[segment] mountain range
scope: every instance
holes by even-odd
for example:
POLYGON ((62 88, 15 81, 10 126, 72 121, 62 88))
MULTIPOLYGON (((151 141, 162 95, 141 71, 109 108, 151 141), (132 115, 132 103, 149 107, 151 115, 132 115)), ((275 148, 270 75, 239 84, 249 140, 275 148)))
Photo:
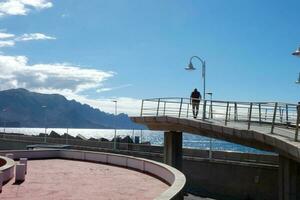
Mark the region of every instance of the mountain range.
POLYGON ((74 100, 67 100, 64 96, 57 94, 43 94, 29 91, 25 89, 12 89, 8 90, 0 91, 0 126, 13 127, 37 127, 58 128, 107 128, 130 129, 145 129, 143 126, 133 123, 127 115, 123 113, 119 114, 116 116, 112 114, 104 112, 98 109, 93 108, 86 104, 82 104, 74 100))

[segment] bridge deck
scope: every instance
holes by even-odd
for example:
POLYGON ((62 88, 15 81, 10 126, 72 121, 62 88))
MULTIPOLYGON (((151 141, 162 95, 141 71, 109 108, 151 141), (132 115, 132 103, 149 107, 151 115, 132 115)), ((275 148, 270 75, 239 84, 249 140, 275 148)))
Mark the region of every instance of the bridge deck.
POLYGON ((162 116, 148 116, 146 117, 132 117, 132 120, 138 123, 146 125, 152 130, 158 130, 173 131, 184 132, 211 137, 255 148, 265 150, 277 152, 285 155, 289 157, 300 161, 300 142, 294 140, 294 129, 282 127, 274 127, 273 135, 270 133, 271 125, 263 124, 252 124, 248 131, 248 124, 244 122, 228 122, 226 126, 225 126, 224 122, 216 120, 205 120, 181 118, 162 116))
POLYGON ((184 132, 206 136, 224 140, 264 150, 274 151, 292 158, 300 160, 300 143, 298 140, 298 126, 300 122, 299 118, 300 108, 297 104, 293 104, 277 102, 241 102, 223 101, 205 100, 200 102, 199 109, 198 118, 194 119, 193 114, 195 110, 191 104, 191 99, 181 98, 158 98, 154 99, 147 99, 142 101, 141 114, 139 117, 132 117, 133 121, 145 125, 154 130, 160 130, 184 132))

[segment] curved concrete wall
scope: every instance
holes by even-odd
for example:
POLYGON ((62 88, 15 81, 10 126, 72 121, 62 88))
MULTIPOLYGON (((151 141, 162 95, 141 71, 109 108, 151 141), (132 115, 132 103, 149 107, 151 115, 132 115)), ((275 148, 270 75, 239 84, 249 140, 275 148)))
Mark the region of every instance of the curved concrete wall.
POLYGON ((181 172, 176 169, 164 164, 157 162, 145 159, 122 155, 98 152, 83 151, 73 150, 30 150, 26 151, 1 151, 0 154, 1 155, 8 153, 14 153, 14 159, 18 159, 22 157, 30 159, 58 158, 71 159, 109 164, 129 168, 146 173, 150 174, 160 179, 170 185, 169 189, 156 198, 156 200, 181 199, 183 187, 185 186, 186 180, 185 176, 181 172))
POLYGON ((3 182, 7 182, 9 180, 14 177, 14 170, 15 162, 11 159, 6 157, 0 156, 0 170, 3 174, 3 182))

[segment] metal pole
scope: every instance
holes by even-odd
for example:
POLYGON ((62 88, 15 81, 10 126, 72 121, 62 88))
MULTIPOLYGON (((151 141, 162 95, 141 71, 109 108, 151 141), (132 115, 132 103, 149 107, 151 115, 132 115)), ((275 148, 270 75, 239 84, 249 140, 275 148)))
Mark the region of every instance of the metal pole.
POLYGON ((259 122, 261 125, 261 104, 259 103, 258 107, 259 105, 259 122))
POLYGON ((179 114, 178 116, 180 119, 182 106, 183 100, 183 98, 181 98, 180 106, 179 110, 179 114))
POLYGON ((276 102, 275 104, 273 116, 272 124, 271 128, 271 132, 273 135, 275 123, 276 118, 276 114, 278 103, 276 102))
POLYGON ((237 105, 236 101, 234 104, 234 121, 237 121, 238 119, 237 105))
POLYGON ((190 103, 188 103, 187 106, 187 112, 186 116, 188 119, 189 111, 189 107, 190 103))
POLYGON ((228 116, 229 106, 229 102, 227 102, 226 111, 225 122, 225 126, 227 126, 228 116))
POLYGON ((296 124, 295 137, 295 141, 298 141, 298 134, 299 130, 300 116, 300 104, 298 101, 297 110, 297 117, 296 124))
POLYGON ((2 115, 4 116, 3 119, 4 125, 4 129, 3 131, 5 134, 6 130, 6 122, 7 124, 6 115, 7 109, 5 108, 2 110, 4 114, 2 115))
POLYGON ((211 95, 210 108, 210 118, 213 119, 213 108, 212 105, 213 107, 212 102, 212 95, 211 95))
POLYGON ((141 118, 143 116, 143 112, 144 100, 142 100, 141 110, 140 114, 141 118))
POLYGON ((281 124, 283 121, 283 111, 282 107, 279 107, 280 119, 281 124))
POLYGON ((132 133, 132 139, 134 142, 134 133, 135 135, 134 131, 135 131, 133 128, 132 133))
POLYGON ((203 84, 203 98, 205 101, 206 97, 205 99, 206 96, 206 92, 205 94, 206 90, 206 65, 205 61, 203 61, 202 66, 202 70, 203 84))
POLYGON ((202 112, 203 116, 202 114, 202 120, 205 120, 206 116, 206 105, 207 101, 205 100, 204 99, 203 108, 203 114, 202 112))
POLYGON ((252 112, 252 108, 253 104, 251 101, 250 106, 249 112, 248 125, 248 130, 250 130, 251 120, 252 112))
POLYGON ((117 140, 116 142, 117 138, 117 134, 116 125, 117 109, 117 101, 116 100, 112 101, 115 103, 115 116, 114 123, 115 121, 115 125, 114 129, 115 127, 114 132, 114 150, 118 149, 117 148, 117 140))
POLYGON ((213 117, 212 103, 212 97, 213 93, 211 92, 207 92, 206 94, 210 96, 210 100, 209 111, 209 118, 212 119, 213 117))
POLYGON ((206 89, 206 65, 205 61, 200 58, 201 57, 196 56, 192 56, 190 59, 190 64, 188 68, 185 69, 190 70, 195 70, 195 69, 192 64, 192 60, 193 58, 197 58, 202 64, 202 70, 203 86, 203 98, 205 101, 206 97, 205 99, 206 95, 205 93, 206 89))
POLYGON ((288 104, 286 104, 286 123, 288 126, 288 119, 289 121, 288 112, 288 104))
POLYGON ((156 115, 157 117, 159 113, 160 101, 160 97, 158 100, 157 111, 156 115))
POLYGON ((45 105, 41 107, 44 108, 44 124, 45 128, 44 137, 44 143, 47 143, 47 106, 46 107, 45 105))

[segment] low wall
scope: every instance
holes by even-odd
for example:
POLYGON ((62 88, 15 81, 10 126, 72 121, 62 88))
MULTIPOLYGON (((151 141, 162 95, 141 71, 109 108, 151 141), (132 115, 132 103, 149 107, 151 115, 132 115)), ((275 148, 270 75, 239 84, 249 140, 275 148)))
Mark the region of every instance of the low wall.
MULTIPOLYGON (((236 152, 216 151, 212 151, 212 159, 229 160, 243 162, 250 162, 267 164, 271 164, 278 165, 278 156, 275 154, 262 154, 246 153, 236 152)), ((44 144, 44 137, 31 136, 25 135, 20 135, 0 134, 0 150, 6 150, 10 149, 19 150, 26 149, 26 146, 32 144, 44 144)), ((115 152, 113 149, 113 142, 87 141, 76 139, 71 139, 67 140, 60 138, 53 138, 47 137, 47 144, 67 144, 71 145, 75 149, 87 150, 96 151, 100 151, 115 152)), ((117 143, 117 150, 120 151, 152 153, 156 153, 163 154, 163 146, 153 146, 149 145, 139 144, 117 143)), ((183 155, 187 157, 192 157, 209 158, 209 150, 192 149, 184 148, 183 151, 183 155)))
MULTIPOLYGON (((214 151, 212 154, 213 160, 208 159, 209 152, 206 150, 184 149, 183 172, 187 179, 187 183, 186 190, 197 195, 212 197, 220 199, 228 199, 232 200, 239 199, 261 199, 270 200, 277 199, 278 183, 278 155, 267 155, 243 153, 230 152, 214 151)), ((144 146, 148 151, 138 151, 118 150, 117 153, 150 159, 161 162, 163 161, 162 154, 157 152, 162 151, 162 147, 153 147, 153 152, 149 146, 144 146)), ((87 147, 85 146, 75 146, 83 150, 93 150, 98 151, 103 149, 87 147)), ((16 145, 16 143, 20 144, 20 147, 26 147, 23 142, 10 141, 16 145)), ((109 152, 114 152, 110 149, 105 149, 105 150, 109 152)), ((138 149, 140 145, 137 145, 133 148, 138 149)), ((0 147, 3 140, 0 139, 0 147)), ((9 141, 4 141, 5 145, 9 141)))
POLYGON ((179 171, 167 165, 158 162, 152 161, 145 159, 128 156, 107 153, 72 150, 39 150, 15 151, 1 151, 0 155, 4 155, 8 153, 12 153, 15 160, 24 157, 24 158, 33 159, 58 158, 71 159, 94 162, 120 166, 122 167, 129 168, 145 173, 150 174, 162 180, 171 186, 168 189, 155 199, 158 200, 167 200, 171 199, 178 200, 182 199, 182 191, 185 185, 186 181, 185 176, 179 171))
POLYGON ((270 200, 278 199, 278 167, 271 165, 257 165, 250 163, 243 163, 220 161, 213 161, 194 159, 184 159, 183 164, 183 172, 187 179, 187 186, 189 192, 217 199, 228 200, 270 200))
MULTIPOLYGON (((0 156, 0 172, 4 173, 3 174, 3 182, 7 182, 8 181, 12 178, 14 177, 14 169, 15 163, 12 159, 2 156, 0 156)), ((2 184, 1 182, 0 184, 2 184)))

